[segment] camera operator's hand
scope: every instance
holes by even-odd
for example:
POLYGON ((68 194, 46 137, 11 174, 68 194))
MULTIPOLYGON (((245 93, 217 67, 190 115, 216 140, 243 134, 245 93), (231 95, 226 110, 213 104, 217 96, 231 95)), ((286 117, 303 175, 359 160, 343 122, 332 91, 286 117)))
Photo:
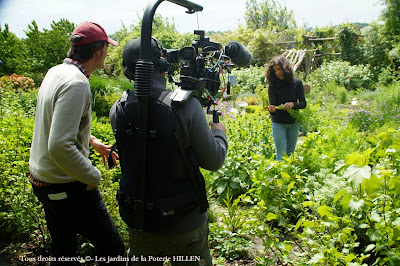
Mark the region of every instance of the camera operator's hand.
MULTIPOLYGON (((91 136, 89 142, 92 147, 100 154, 103 160, 103 164, 106 165, 106 163, 110 154, 112 145, 106 145, 104 144, 94 136, 91 136)), ((114 152, 112 152, 111 155, 115 165, 117 165, 117 160, 119 159, 118 155, 114 152)))
POLYGON ((216 129, 220 129, 221 130, 226 134, 226 129, 224 124, 222 123, 215 123, 211 121, 210 120, 209 124, 211 128, 212 131, 216 129))

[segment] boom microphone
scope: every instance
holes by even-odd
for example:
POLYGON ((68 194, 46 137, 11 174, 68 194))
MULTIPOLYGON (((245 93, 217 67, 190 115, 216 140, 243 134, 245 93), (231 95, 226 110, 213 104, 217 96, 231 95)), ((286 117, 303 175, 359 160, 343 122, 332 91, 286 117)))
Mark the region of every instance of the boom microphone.
POLYGON ((244 45, 237 41, 231 41, 229 42, 228 42, 224 49, 225 49, 225 55, 226 55, 231 58, 232 62, 237 66, 241 67, 245 67, 249 65, 252 61, 253 57, 250 51, 244 45))

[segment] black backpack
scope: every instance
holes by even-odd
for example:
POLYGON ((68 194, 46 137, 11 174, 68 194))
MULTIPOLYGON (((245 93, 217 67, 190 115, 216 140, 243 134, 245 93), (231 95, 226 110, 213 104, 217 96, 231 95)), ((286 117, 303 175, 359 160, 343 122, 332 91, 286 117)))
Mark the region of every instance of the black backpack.
POLYGON ((191 211, 204 212, 208 209, 204 179, 201 173, 195 156, 190 147, 184 147, 178 129, 181 125, 179 117, 180 104, 171 101, 171 91, 154 91, 149 102, 149 112, 147 142, 146 175, 144 179, 144 188, 138 188, 138 159, 140 155, 136 150, 138 100, 134 92, 128 90, 112 107, 110 113, 110 119, 120 160, 122 175, 120 182, 120 188, 117 195, 121 217, 130 228, 146 231, 158 231, 174 222, 191 211), (140 201, 137 196, 137 189, 144 189, 145 199, 140 201), (145 228, 140 228, 142 223, 145 228), (144 219, 141 224, 140 219, 144 219))

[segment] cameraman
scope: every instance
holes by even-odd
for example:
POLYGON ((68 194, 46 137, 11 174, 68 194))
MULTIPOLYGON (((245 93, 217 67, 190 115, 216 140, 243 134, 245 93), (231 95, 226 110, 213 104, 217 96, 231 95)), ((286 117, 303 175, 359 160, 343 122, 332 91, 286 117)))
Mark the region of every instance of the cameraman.
MULTIPOLYGON (((129 258, 138 258, 138 260, 132 259, 129 265, 162 265, 165 258, 169 258, 173 265, 212 265, 212 260, 208 244, 207 201, 204 177, 200 173, 199 167, 215 171, 223 165, 227 151, 226 130, 224 124, 210 122, 210 129, 200 102, 192 96, 186 103, 171 101, 172 92, 166 90, 165 72, 168 71, 169 64, 166 59, 166 51, 157 40, 151 39, 151 60, 154 66, 152 81, 152 95, 149 104, 149 133, 147 137, 147 162, 145 182, 145 203, 136 198, 138 188, 137 181, 139 177, 137 171, 140 155, 137 150, 135 126, 137 115, 138 100, 134 91, 130 91, 113 105, 110 112, 110 118, 117 144, 122 174, 118 196, 121 217, 127 225, 130 236, 130 245, 129 258), (140 203, 144 203, 144 210, 139 211, 140 203), (144 227, 140 228, 138 221, 142 219, 144 227)), ((123 51, 123 63, 125 76, 131 80, 135 80, 135 68, 140 55, 141 41, 139 37, 128 42, 123 51)))

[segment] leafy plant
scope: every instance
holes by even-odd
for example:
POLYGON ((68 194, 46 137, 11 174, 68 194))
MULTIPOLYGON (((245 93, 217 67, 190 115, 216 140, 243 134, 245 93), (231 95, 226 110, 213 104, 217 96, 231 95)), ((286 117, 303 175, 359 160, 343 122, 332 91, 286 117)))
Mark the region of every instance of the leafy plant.
POLYGON ((373 76, 371 70, 365 65, 352 65, 346 61, 331 61, 331 62, 322 64, 321 67, 316 70, 312 73, 310 78, 315 82, 314 86, 322 87, 330 82, 334 82, 339 85, 344 87, 349 90, 360 88, 365 89, 371 89, 373 84, 373 76))

